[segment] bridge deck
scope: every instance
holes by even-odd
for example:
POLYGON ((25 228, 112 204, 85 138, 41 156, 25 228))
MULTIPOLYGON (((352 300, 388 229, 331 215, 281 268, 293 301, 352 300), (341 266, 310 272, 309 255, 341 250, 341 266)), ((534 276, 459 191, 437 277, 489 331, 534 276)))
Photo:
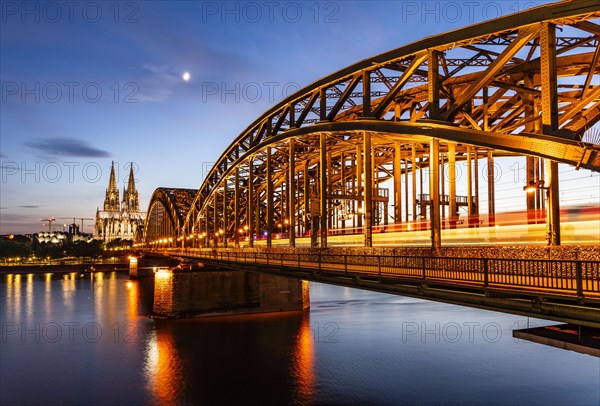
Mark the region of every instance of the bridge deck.
POLYGON ((300 253, 257 251, 217 251, 190 249, 171 249, 164 251, 166 255, 200 259, 205 265, 235 269, 271 273, 299 279, 304 279, 383 292, 412 296, 494 310, 527 315, 600 327, 600 261, 560 260, 498 259, 484 258, 410 257, 375 255, 339 255, 316 252, 310 253, 300 253))

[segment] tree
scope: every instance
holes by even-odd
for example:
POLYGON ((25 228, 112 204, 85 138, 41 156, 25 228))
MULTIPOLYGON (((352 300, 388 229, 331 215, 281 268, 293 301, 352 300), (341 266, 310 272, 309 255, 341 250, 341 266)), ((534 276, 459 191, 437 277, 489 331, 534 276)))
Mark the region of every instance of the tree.
POLYGON ((102 254, 102 246, 101 242, 97 240, 94 240, 90 242, 83 241, 79 241, 75 242, 68 247, 67 252, 69 255, 82 258, 87 257, 93 258, 98 256, 102 254))
POLYGON ((0 258, 5 259, 17 257, 27 257, 31 255, 33 251, 29 242, 25 242, 3 239, 0 242, 0 258))

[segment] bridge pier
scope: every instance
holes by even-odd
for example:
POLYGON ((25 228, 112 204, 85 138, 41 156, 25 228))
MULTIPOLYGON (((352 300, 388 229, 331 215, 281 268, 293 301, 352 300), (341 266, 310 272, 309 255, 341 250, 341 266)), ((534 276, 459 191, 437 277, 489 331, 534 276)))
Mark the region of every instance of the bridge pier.
POLYGON ((130 256, 129 259, 129 275, 130 279, 137 279, 138 277, 138 258, 134 256, 130 256))
POLYGON ((174 269, 160 269, 155 275, 153 315, 157 318, 203 317, 208 316, 303 310, 310 306, 308 282, 295 280, 282 277, 242 271, 230 271, 210 270, 194 271, 174 269))

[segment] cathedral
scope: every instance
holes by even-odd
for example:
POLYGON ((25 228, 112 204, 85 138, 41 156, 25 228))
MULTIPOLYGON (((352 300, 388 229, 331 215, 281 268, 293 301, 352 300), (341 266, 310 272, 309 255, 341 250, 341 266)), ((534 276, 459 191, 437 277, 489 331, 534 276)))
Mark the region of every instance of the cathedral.
POLYGON ((146 213, 140 211, 138 193, 135 187, 135 183, 132 164, 130 168, 128 183, 127 188, 123 190, 123 200, 119 201, 119 190, 115 179, 114 162, 111 165, 111 170, 109 184, 106 192, 103 210, 97 209, 94 231, 94 238, 105 242, 109 242, 116 239, 127 240, 135 240, 138 233, 142 233, 145 219, 146 213))

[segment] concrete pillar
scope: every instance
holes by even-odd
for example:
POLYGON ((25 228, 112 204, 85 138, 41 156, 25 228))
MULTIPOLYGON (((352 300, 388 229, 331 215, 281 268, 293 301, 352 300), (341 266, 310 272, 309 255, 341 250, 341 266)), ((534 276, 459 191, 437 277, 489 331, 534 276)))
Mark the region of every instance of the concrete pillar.
POLYGON ((132 279, 137 279, 138 277, 138 258, 134 256, 130 256, 129 259, 129 278, 132 279))
POLYGON ((204 270, 199 272, 168 269, 164 268, 158 270, 155 274, 153 317, 158 318, 176 318, 258 313, 303 310, 310 306, 308 282, 278 276, 242 271, 216 271, 204 270))

